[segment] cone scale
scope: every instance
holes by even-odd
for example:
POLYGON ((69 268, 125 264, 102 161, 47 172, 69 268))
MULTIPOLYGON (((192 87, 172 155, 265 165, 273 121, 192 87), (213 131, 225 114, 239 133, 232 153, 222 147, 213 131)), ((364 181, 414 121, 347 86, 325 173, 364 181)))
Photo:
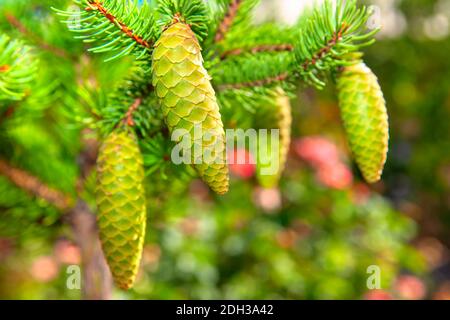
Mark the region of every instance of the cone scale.
POLYGON ((191 29, 187 24, 180 22, 175 22, 164 31, 159 39, 155 44, 153 55, 153 84, 156 89, 156 93, 160 101, 165 120, 170 132, 181 129, 188 133, 179 136, 179 142, 188 135, 191 151, 191 161, 199 175, 210 187, 214 191, 219 194, 227 193, 229 184, 228 169, 226 162, 226 153, 225 134, 214 90, 210 82, 211 78, 203 66, 203 60, 199 43, 191 29), (200 154, 193 149, 201 147, 200 154), (202 157, 208 155, 207 159, 202 157))
POLYGON ((363 62, 358 63, 343 68, 337 79, 337 86, 341 116, 352 153, 365 180, 370 183, 374 183, 380 180, 386 159, 388 150, 389 131, 388 126, 388 117, 384 98, 376 76, 373 73, 363 62))
POLYGON ((111 133, 104 141, 99 151, 99 156, 97 162, 97 181, 96 198, 98 210, 98 224, 102 248, 116 285, 122 289, 126 290, 132 287, 138 271, 144 241, 146 221, 146 213, 145 194, 143 184, 144 179, 143 160, 137 142, 135 134, 124 129, 120 129, 111 133))

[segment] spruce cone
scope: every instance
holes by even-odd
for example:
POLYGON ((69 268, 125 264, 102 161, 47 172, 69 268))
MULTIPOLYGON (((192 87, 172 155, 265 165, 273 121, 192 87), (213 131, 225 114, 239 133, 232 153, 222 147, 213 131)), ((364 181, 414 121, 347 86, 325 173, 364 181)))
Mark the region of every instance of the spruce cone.
POLYGON ((387 156, 389 135, 388 118, 384 97, 376 77, 364 63, 361 62, 347 67, 338 75, 337 84, 341 115, 352 152, 361 171, 366 181, 370 183, 374 183, 380 180, 387 156))
POLYGON ((138 271, 144 240, 146 221, 146 205, 145 201, 143 159, 134 133, 128 132, 124 129, 120 129, 111 133, 102 144, 97 162, 97 183, 96 198, 98 209, 98 223, 102 248, 116 284, 121 288, 126 290, 132 287, 138 271))
MULTIPOLYGON (((166 123, 171 133, 178 129, 186 129, 190 139, 191 160, 200 176, 212 189, 219 194, 227 193, 229 180, 226 158, 225 134, 214 90, 210 82, 211 79, 203 65, 203 60, 200 46, 193 32, 187 24, 176 22, 163 32, 161 38, 156 42, 153 57, 153 85, 155 86, 157 95, 160 100, 166 123), (201 147, 201 154, 195 154, 195 149, 201 147), (195 129, 201 129, 202 134, 196 134, 195 129), (201 157, 210 154, 207 159, 201 157)), ((186 135, 182 135, 179 140, 180 142, 186 135)))

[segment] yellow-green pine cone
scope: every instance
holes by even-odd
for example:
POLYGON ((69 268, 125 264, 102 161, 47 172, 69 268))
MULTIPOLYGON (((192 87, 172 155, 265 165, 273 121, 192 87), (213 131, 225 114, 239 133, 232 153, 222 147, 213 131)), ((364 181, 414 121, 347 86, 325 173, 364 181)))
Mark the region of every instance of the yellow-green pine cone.
POLYGON ((226 162, 226 150, 225 135, 217 101, 214 90, 210 82, 211 78, 203 66, 203 60, 199 43, 191 29, 187 24, 178 21, 166 29, 156 43, 153 55, 153 83, 163 111, 166 123, 171 133, 178 129, 185 129, 186 134, 179 136, 178 142, 187 137, 190 139, 191 155, 191 160, 200 176, 210 187, 214 191, 219 194, 227 193, 229 183, 228 168, 226 162))
POLYGON ((345 67, 338 76, 337 80, 337 84, 341 116, 349 142, 350 147, 358 165, 366 181, 370 183, 374 183, 380 180, 387 156, 389 135, 388 118, 385 101, 380 87, 377 78, 369 68, 363 62, 359 62, 353 65, 345 67))
POLYGON ((138 272, 144 240, 146 221, 146 208, 145 193, 143 184, 144 180, 143 158, 138 145, 135 133, 124 129, 119 129, 109 134, 101 146, 97 162, 97 180, 96 199, 98 210, 98 225, 103 251, 117 286, 125 290, 132 287, 138 272))
MULTIPOLYGON (((290 99, 284 90, 280 87, 275 89, 274 104, 274 111, 276 115, 277 127, 279 130, 279 152, 274 154, 271 151, 271 147, 267 148, 267 152, 261 152, 261 147, 258 142, 258 145, 257 178, 260 185, 265 188, 272 188, 277 186, 280 178, 285 167, 291 141, 291 129, 292 119, 290 99), (278 162, 279 170, 274 174, 262 174, 262 169, 268 167, 275 162, 274 157, 278 156, 278 162)), ((270 138, 267 145, 271 146, 270 138)))

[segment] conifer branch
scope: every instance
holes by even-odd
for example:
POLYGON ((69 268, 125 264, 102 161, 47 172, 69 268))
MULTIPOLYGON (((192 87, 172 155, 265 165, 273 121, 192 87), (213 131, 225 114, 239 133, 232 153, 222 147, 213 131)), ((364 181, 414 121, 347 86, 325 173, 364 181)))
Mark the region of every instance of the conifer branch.
POLYGON ((133 113, 138 109, 142 102, 142 98, 137 98, 129 108, 124 119, 124 123, 128 126, 134 126, 135 124, 135 122, 133 118, 133 113))
POLYGON ((73 199, 69 196, 59 191, 48 186, 36 177, 23 170, 10 165, 7 161, 0 159, 0 174, 6 177, 11 182, 18 187, 24 190, 30 194, 45 200, 57 208, 63 211, 68 211, 73 203, 73 199))
POLYGON ((78 34, 76 38, 81 39, 88 44, 93 42, 98 43, 87 51, 96 53, 103 53, 110 52, 114 54, 104 61, 109 61, 123 57, 132 54, 138 59, 148 59, 147 55, 151 52, 153 43, 156 38, 156 26, 154 18, 154 11, 148 1, 141 2, 137 0, 76 0, 75 2, 82 11, 72 10, 65 11, 52 8, 58 15, 66 18, 66 20, 61 22, 68 24, 69 30, 78 34), (76 24, 72 23, 75 21, 79 22, 76 24))
POLYGON ((357 7, 357 0, 337 1, 325 0, 322 4, 317 6, 310 12, 305 14, 299 25, 301 31, 295 43, 294 57, 295 55, 294 68, 300 66, 299 70, 295 73, 306 82, 315 86, 320 89, 325 86, 325 79, 326 73, 335 70, 341 66, 352 62, 347 60, 350 53, 359 51, 362 47, 370 45, 375 41, 373 37, 378 31, 378 29, 368 30, 366 23, 372 12, 365 6, 357 7))
POLYGON ((25 45, 21 41, 15 40, 11 40, 7 35, 0 35, 0 64, 1 68, 0 77, 0 100, 11 101, 18 101, 24 98, 29 90, 30 83, 35 79, 37 67, 37 60, 31 53, 31 48, 25 45))
POLYGON ((327 42, 325 46, 315 53, 313 55, 310 59, 306 60, 302 65, 303 70, 306 71, 312 66, 316 65, 316 63, 332 50, 334 46, 336 46, 338 43, 342 38, 343 33, 345 32, 348 27, 349 26, 344 23, 343 23, 338 31, 334 32, 331 39, 327 42))
POLYGON ((19 19, 10 12, 6 12, 5 17, 8 22, 11 26, 15 28, 28 39, 32 41, 43 50, 50 52, 59 57, 66 59, 72 58, 68 52, 61 48, 59 48, 49 44, 42 39, 30 30, 24 25, 23 25, 19 19))
POLYGON ((86 11, 95 10, 99 12, 107 19, 112 23, 118 26, 119 29, 127 36, 132 39, 137 43, 142 46, 148 49, 151 49, 151 44, 140 36, 134 33, 132 29, 123 22, 121 21, 103 5, 100 1, 96 0, 88 0, 88 7, 85 8, 86 11))
POLYGON ((244 0, 232 0, 228 8, 228 11, 219 26, 215 37, 215 43, 220 42, 224 40, 226 35, 226 34, 232 25, 234 20, 243 1, 244 0))
POLYGON ((245 53, 250 53, 254 54, 264 52, 281 52, 285 51, 289 52, 294 50, 294 46, 290 44, 275 44, 273 45, 262 45, 256 46, 252 48, 247 49, 243 48, 238 48, 227 51, 221 54, 221 58, 222 60, 228 58, 226 57, 232 56, 241 55, 245 53))
POLYGON ((5 121, 10 118, 13 117, 17 110, 22 104, 26 102, 29 97, 30 99, 31 93, 28 89, 27 91, 24 95, 22 100, 18 101, 15 101, 8 105, 5 110, 1 113, 0 114, 0 125, 5 121))
POLYGON ((196 35, 199 41, 202 41, 208 34, 208 19, 205 1, 201 0, 159 0, 158 5, 158 10, 160 17, 158 24, 164 29, 175 22, 182 22, 188 24, 191 29, 196 35))
POLYGON ((278 82, 286 81, 289 76, 289 73, 285 72, 277 76, 253 81, 240 83, 230 84, 225 84, 221 85, 218 87, 219 91, 222 91, 236 89, 240 89, 250 87, 258 87, 265 86, 278 82))

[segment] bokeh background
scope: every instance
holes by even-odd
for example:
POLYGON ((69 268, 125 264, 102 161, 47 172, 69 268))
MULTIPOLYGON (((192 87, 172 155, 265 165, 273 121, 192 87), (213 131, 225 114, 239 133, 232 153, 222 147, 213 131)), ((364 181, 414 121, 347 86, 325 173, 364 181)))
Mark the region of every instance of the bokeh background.
MULTIPOLYGON (((333 83, 323 91, 303 88, 293 102, 294 118, 294 136, 287 170, 279 189, 261 189, 255 182, 253 165, 231 166, 233 177, 230 193, 220 198, 213 197, 201 182, 193 181, 187 189, 180 181, 156 182, 149 192, 149 221, 141 271, 134 289, 128 292, 110 289, 109 297, 123 299, 450 299, 450 129, 450 41, 449 34, 450 0, 379 0, 365 2, 376 6, 375 22, 383 26, 376 44, 365 51, 365 60, 378 76, 386 98, 390 119, 390 151, 383 181, 374 186, 366 185, 351 161, 340 121, 333 83), (381 290, 367 289, 367 268, 374 265, 381 269, 381 290)), ((66 286, 68 265, 82 265, 83 255, 70 227, 57 211, 43 201, 34 199, 0 175, 0 299, 78 299, 83 297, 83 290, 71 290, 66 286)), ((79 147, 74 130, 64 114, 71 97, 67 95, 55 97, 44 110, 33 110, 2 127, 0 135, 12 143, 1 143, 0 155, 13 155, 49 184, 69 191, 77 172, 75 155, 79 147)), ((73 52, 82 48, 48 10, 47 1, 25 1, 22 7, 0 0, 0 28, 20 37, 24 33, 4 14, 11 11, 34 34, 29 41, 36 44, 42 39, 73 52)), ((44 74, 40 80, 50 83, 61 77, 83 79, 108 90, 124 69, 120 62, 104 65, 101 57, 84 55, 74 69, 71 63, 60 63, 58 74, 44 74), (94 64, 96 77, 92 78, 94 64)), ((293 23, 304 6, 313 1, 285 0, 263 0, 255 15, 255 22, 271 20, 293 23)), ((56 83, 57 93, 66 90, 63 83, 56 83)), ((44 55, 43 60, 50 64, 55 59, 44 55)), ((64 5, 67 1, 52 1, 64 5)))

